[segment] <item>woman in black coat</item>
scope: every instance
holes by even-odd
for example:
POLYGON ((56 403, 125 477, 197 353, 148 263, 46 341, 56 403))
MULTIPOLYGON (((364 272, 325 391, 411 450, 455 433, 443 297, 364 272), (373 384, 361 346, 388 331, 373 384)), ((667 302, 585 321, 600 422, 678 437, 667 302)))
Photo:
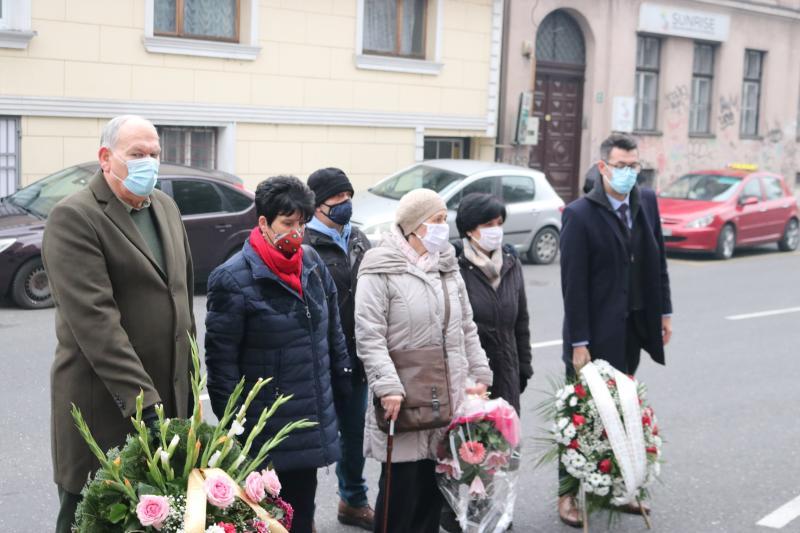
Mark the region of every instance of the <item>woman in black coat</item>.
POLYGON ((494 375, 494 381, 491 390, 492 397, 505 399, 520 412, 520 397, 533 373, 528 310, 521 264, 513 247, 509 245, 503 246, 502 226, 506 217, 506 210, 501 201, 489 194, 473 193, 462 199, 457 212, 456 224, 463 243, 457 248, 461 273, 466 285, 481 343, 485 351, 494 375))
POLYGON ((266 180, 257 187, 255 199, 258 223, 240 252, 212 272, 208 284, 205 348, 209 395, 214 413, 220 418, 231 393, 242 376, 246 381, 245 396, 258 378, 273 378, 253 401, 246 416, 244 439, 257 421, 262 410, 271 405, 278 396, 292 394, 293 398, 278 410, 253 444, 256 450, 288 422, 305 418, 318 424, 313 427, 296 431, 271 452, 269 459, 278 473, 282 486, 281 496, 295 508, 292 532, 311 533, 317 482, 316 469, 339 461, 338 426, 334 403, 347 397, 352 386, 350 361, 339 318, 336 287, 323 261, 313 249, 301 246, 305 224, 314 213, 314 194, 296 177, 277 176, 266 180))

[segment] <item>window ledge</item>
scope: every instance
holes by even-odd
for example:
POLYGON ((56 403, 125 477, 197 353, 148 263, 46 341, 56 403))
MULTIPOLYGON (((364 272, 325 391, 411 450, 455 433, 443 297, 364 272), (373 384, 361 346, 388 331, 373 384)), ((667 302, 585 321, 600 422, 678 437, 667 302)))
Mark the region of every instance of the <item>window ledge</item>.
POLYGON ((36 31, 9 30, 5 29, 0 29, 0 48, 26 49, 31 39, 37 35, 36 31))
POLYGON ((764 137, 761 135, 750 135, 740 134, 740 140, 748 140, 763 141, 764 137))
POLYGON ((155 36, 143 38, 145 49, 151 53, 158 53, 232 59, 253 61, 257 59, 261 47, 232 43, 200 40, 168 37, 155 36))
POLYGON ((711 139, 715 139, 716 135, 712 133, 703 133, 697 132, 699 133, 689 133, 688 136, 690 138, 711 139))
POLYGON ((634 130, 631 135, 640 136, 654 136, 658 137, 663 136, 663 132, 656 130, 634 130))
POLYGON ((357 54, 355 57, 355 66, 360 69, 409 73, 431 75, 436 75, 440 74, 443 67, 442 63, 425 60, 364 54, 357 54))

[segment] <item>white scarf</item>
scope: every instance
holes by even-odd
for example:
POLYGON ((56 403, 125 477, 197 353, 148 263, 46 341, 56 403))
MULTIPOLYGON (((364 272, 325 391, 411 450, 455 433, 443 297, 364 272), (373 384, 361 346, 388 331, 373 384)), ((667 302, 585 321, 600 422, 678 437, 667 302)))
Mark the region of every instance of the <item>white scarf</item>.
POLYGON ((502 249, 495 250, 488 256, 476 248, 470 238, 463 238, 463 244, 464 254, 467 260, 482 271, 486 276, 495 291, 499 288, 501 281, 501 274, 503 263, 503 256, 502 249))

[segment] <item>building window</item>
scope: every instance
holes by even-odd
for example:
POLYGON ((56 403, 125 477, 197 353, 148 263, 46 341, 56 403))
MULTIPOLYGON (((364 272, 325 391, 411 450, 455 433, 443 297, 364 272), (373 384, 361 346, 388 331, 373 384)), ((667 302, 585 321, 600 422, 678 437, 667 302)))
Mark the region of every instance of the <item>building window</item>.
POLYGON ((172 163, 208 169, 216 169, 216 149, 217 133, 216 128, 160 126, 158 130, 161 144, 161 162, 172 163))
POLYGON ((745 50, 744 73, 742 96, 742 100, 740 134, 743 136, 758 136, 759 109, 760 105, 761 82, 763 67, 764 52, 752 50, 745 50))
POLYGON ((239 42, 239 22, 240 0, 155 0, 154 9, 154 35, 234 42, 239 42))
POLYGON ((658 84, 660 57, 660 39, 646 36, 639 36, 637 40, 636 87, 635 130, 640 131, 656 131, 658 96, 658 84))
POLYGON ((19 183, 19 146, 20 134, 19 121, 18 117, 0 116, 0 198, 10 195, 16 191, 16 188, 19 183))
POLYGON ((427 0, 365 0, 364 11, 364 32, 363 53, 368 54, 385 55, 421 59, 425 59, 427 15, 427 0))
POLYGON ((689 128, 689 133, 700 134, 711 134, 710 126, 714 62, 714 45, 696 43, 694 47, 693 72, 689 128))
POLYGON ((424 159, 469 159, 469 138, 433 137, 426 137, 424 143, 424 159))

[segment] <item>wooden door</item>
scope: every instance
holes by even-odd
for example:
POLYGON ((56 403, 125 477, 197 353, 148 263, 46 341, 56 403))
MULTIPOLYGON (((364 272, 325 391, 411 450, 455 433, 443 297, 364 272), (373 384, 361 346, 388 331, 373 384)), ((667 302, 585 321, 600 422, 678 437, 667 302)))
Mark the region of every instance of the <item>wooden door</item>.
POLYGON ((537 67, 532 115, 539 118, 539 143, 532 148, 529 165, 533 168, 543 171, 558 194, 567 202, 578 197, 580 147, 582 122, 583 74, 548 72, 537 67))

